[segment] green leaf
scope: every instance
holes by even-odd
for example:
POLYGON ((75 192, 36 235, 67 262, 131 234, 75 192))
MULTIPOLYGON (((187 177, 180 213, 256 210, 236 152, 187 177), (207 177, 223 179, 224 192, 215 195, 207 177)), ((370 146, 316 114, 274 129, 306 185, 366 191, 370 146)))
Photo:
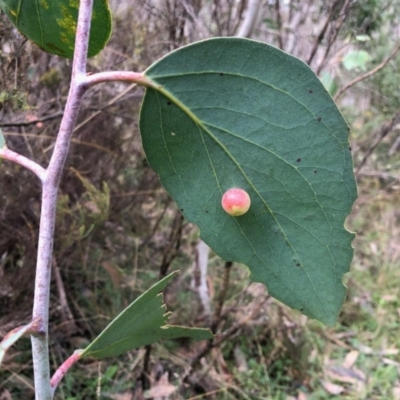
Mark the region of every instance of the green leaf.
POLYGON ((372 38, 368 35, 358 35, 354 38, 358 41, 364 42, 372 40, 370 39, 372 38))
POLYGON ((330 94, 332 96, 334 96, 337 91, 338 87, 338 86, 334 78, 329 72, 325 71, 321 73, 320 79, 325 88, 330 94))
POLYGON ((266 284, 270 294, 291 307, 328 324, 335 323, 347 290, 342 282, 343 275, 348 272, 353 253, 351 242, 354 236, 342 226, 356 197, 356 188, 348 137, 349 127, 316 75, 301 61, 269 45, 245 39, 217 38, 193 44, 173 52, 150 67, 145 73, 151 85, 146 91, 141 111, 140 126, 144 148, 150 164, 187 219, 200 227, 202 239, 223 259, 243 263, 249 267, 252 279, 266 284), (230 187, 239 187, 249 192, 252 202, 250 210, 241 217, 230 217, 221 207, 221 195, 230 187))
MULTIPOLYGON (((23 35, 36 44, 46 52, 69 58, 73 57, 76 27, 78 14, 79 0, 30 0, 26 1, 16 0, 0 0, 0 7, 23 35)), ((99 53, 105 46, 109 39, 111 32, 111 15, 108 3, 108 0, 94 0, 93 12, 90 35, 88 56, 92 57, 99 53)))
POLYGON ((371 57, 366 51, 361 50, 359 51, 352 51, 347 54, 343 59, 342 62, 344 66, 347 70, 352 70, 358 68, 359 68, 364 71, 368 70, 367 69, 367 63, 370 61, 371 57))
POLYGON ((211 339, 213 336, 209 330, 168 325, 167 320, 170 313, 165 313, 166 304, 163 304, 161 292, 173 277, 175 273, 172 273, 153 286, 139 297, 110 323, 103 331, 81 354, 81 358, 89 356, 100 358, 117 355, 132 349, 144 346, 163 339, 171 339, 181 337, 187 337, 197 340, 211 339))

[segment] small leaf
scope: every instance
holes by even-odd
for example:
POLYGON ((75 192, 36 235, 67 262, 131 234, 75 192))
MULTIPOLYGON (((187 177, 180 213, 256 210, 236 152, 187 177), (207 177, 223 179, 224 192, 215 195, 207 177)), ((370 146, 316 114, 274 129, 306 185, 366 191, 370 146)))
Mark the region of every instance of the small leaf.
POLYGON ((344 66, 347 70, 352 70, 358 68, 359 68, 364 71, 367 69, 367 64, 371 58, 371 56, 365 51, 362 50, 358 51, 352 51, 347 54, 343 59, 342 62, 344 66))
POLYGON ((18 340, 32 329, 33 325, 33 323, 32 323, 16 328, 7 334, 0 343, 0 367, 1 365, 4 357, 7 350, 18 340))
POLYGON ((353 253, 351 242, 354 236, 343 227, 357 194, 348 137, 349 128, 332 99, 311 69, 300 60, 264 43, 239 38, 217 38, 196 43, 174 51, 151 66, 144 74, 152 84, 146 91, 141 110, 140 125, 143 145, 150 165, 159 175, 161 182, 178 205, 187 220, 198 225, 203 240, 223 259, 244 264, 250 268, 251 279, 266 284, 270 294, 291 307, 328 324, 334 323, 344 301, 346 289, 342 282, 343 276, 349 269, 353 253), (221 208, 221 199, 224 192, 232 187, 241 188, 249 194, 252 205, 246 214, 235 218, 227 214, 221 208))
POLYGON ((89 356, 101 358, 118 355, 129 350, 147 345, 162 339, 171 339, 181 337, 187 337, 197 340, 212 339, 212 333, 207 329, 189 328, 177 326, 172 326, 167 324, 169 313, 165 313, 166 304, 163 304, 161 292, 173 277, 175 273, 171 273, 148 290, 139 297, 113 320, 87 348, 82 351, 81 358, 89 356))
POLYGON ((358 35, 355 37, 357 41, 366 42, 366 41, 370 41, 371 39, 372 38, 368 35, 358 35))
MULTIPOLYGON (((26 1, 16 0, 0 0, 0 7, 21 33, 45 51, 49 53, 69 58, 73 57, 79 2, 78 0, 30 0, 26 1)), ((89 45, 88 56, 92 57, 99 53, 105 46, 109 39, 111 31, 111 15, 109 7, 108 0, 94 0, 89 45)))
POLYGON ((320 79, 325 88, 330 94, 332 96, 334 96, 336 94, 338 87, 338 86, 334 78, 329 72, 325 71, 321 73, 320 79))

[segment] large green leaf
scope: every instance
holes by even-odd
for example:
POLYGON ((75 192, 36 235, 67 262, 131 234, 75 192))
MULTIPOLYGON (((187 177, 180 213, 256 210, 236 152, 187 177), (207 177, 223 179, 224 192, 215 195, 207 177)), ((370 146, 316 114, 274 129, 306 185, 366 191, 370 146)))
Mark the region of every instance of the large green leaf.
POLYGON ((165 304, 163 304, 161 292, 176 273, 172 273, 153 286, 139 297, 110 323, 96 339, 85 349, 81 352, 81 358, 89 356, 100 358, 121 354, 129 350, 147 345, 162 339, 169 339, 182 337, 186 337, 198 340, 211 339, 213 336, 208 329, 189 328, 185 327, 168 325, 167 320, 170 313, 165 313, 165 304))
MULTIPOLYGON (((75 36, 79 4, 79 0, 0 0, 0 7, 6 14, 22 34, 32 41, 45 51, 54 54, 68 58, 72 58, 74 49, 75 36)), ((94 0, 93 13, 90 35, 88 56, 91 57, 99 53, 105 46, 110 36, 111 30, 111 15, 108 3, 108 0, 94 0)))
POLYGON ((193 44, 173 52, 150 67, 145 73, 151 85, 146 91, 141 111, 140 126, 144 148, 150 164, 187 219, 200 227, 202 239, 224 259, 245 264, 250 268, 252 279, 266 284, 270 294, 291 307, 328 324, 334 324, 347 291, 341 280, 349 269, 353 252, 351 245, 353 235, 344 229, 344 222, 357 195, 348 138, 349 128, 333 101, 311 69, 300 60, 264 43, 234 38, 217 38, 193 44), (231 187, 241 187, 250 194, 252 205, 248 213, 240 217, 231 217, 222 210, 220 203, 222 194, 231 187))

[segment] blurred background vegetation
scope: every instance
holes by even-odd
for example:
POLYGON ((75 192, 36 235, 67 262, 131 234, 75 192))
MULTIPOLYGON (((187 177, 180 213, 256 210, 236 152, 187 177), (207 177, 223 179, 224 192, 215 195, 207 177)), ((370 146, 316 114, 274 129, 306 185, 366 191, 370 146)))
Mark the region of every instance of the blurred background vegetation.
MULTIPOLYGON (((263 0, 260 4, 250 37, 275 45, 306 61, 320 77, 351 126, 351 144, 360 195, 347 222, 348 229, 356 232, 354 261, 345 281, 349 292, 337 324, 330 329, 293 311, 269 297, 264 286, 249 282, 246 267, 226 264, 211 252, 207 277, 210 304, 204 306, 192 281, 198 273, 196 263, 197 227, 187 223, 158 182, 157 176, 149 169, 141 147, 138 116, 143 89, 118 82, 96 86, 86 95, 60 189, 51 298, 51 361, 53 370, 77 348, 82 348, 121 310, 168 271, 180 269, 180 275, 164 295, 169 309, 173 311, 172 323, 193 326, 214 326, 220 335, 214 347, 183 340, 159 343, 114 359, 78 363, 64 379, 57 392, 56 399, 247 399, 305 400, 310 399, 400 399, 400 54, 400 0, 263 0)), ((237 35, 254 0, 165 0, 111 1, 111 5, 114 17, 113 36, 104 51, 89 62, 89 71, 116 70, 142 71, 171 50, 203 38, 237 35)), ((72 62, 42 52, 28 42, 0 13, 0 124, 9 147, 47 166, 68 90, 72 62)), ((0 336, 30 320, 40 203, 40 185, 31 173, 12 163, 2 162, 0 180, 0 336)), ((29 340, 22 340, 8 352, 0 377, 0 400, 34 398, 29 340)))

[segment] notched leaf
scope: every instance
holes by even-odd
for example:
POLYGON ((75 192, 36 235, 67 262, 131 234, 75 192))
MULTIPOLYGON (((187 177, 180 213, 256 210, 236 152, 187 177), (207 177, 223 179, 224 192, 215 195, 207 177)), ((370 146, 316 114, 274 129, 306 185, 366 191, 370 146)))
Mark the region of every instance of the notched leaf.
POLYGON ((129 306, 117 316, 89 346, 81 352, 81 358, 89 356, 97 358, 101 358, 118 355, 130 350, 150 344, 163 339, 170 339, 182 337, 186 337, 198 340, 211 339, 213 336, 208 329, 191 328, 168 325, 167 322, 170 313, 165 313, 166 306, 163 302, 161 292, 176 273, 172 273, 157 283, 139 297, 129 306))
POLYGON ((349 145, 347 124, 318 78, 306 64, 292 56, 264 43, 234 38, 218 38, 196 43, 174 51, 151 66, 144 74, 154 83, 146 91, 141 111, 140 126, 143 144, 149 163, 158 174, 162 183, 188 220, 199 226, 202 239, 223 259, 243 263, 249 267, 252 279, 266 284, 270 294, 291 307, 328 324, 334 324, 347 292, 341 278, 349 269, 353 253, 351 242, 354 236, 344 228, 344 222, 350 212, 357 194, 349 145), (238 219, 225 214, 220 204, 223 193, 234 186, 250 193, 251 209, 238 219))

